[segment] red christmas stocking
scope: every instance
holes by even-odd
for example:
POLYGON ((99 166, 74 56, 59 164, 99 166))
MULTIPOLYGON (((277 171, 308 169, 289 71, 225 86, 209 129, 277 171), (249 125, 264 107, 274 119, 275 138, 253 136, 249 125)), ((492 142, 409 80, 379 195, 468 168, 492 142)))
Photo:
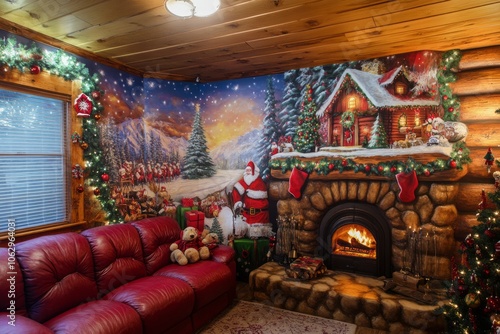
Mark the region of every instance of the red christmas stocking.
POLYGON ((297 199, 301 197, 302 193, 301 192, 304 185, 309 175, 307 172, 294 167, 292 170, 289 181, 289 190, 288 188, 289 193, 297 199))
POLYGON ((398 196, 401 201, 405 203, 412 202, 415 198, 415 191, 418 186, 418 181, 417 176, 415 171, 410 171, 412 172, 406 173, 402 172, 396 175, 396 179, 400 188, 400 192, 398 196))

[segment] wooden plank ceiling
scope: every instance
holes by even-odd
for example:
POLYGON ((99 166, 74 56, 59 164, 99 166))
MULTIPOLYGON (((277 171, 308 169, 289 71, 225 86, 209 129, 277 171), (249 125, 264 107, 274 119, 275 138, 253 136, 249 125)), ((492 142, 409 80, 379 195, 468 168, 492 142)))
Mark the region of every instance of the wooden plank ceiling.
POLYGON ((398 1, 380 0, 223 0, 219 11, 210 17, 185 19, 174 17, 165 10, 164 0, 5 0, 0 3, 0 29, 19 34, 142 76, 178 80, 208 82, 279 73, 292 69, 368 59, 420 50, 444 51, 456 48, 469 49, 500 44, 500 1, 476 0, 402 0, 398 1))

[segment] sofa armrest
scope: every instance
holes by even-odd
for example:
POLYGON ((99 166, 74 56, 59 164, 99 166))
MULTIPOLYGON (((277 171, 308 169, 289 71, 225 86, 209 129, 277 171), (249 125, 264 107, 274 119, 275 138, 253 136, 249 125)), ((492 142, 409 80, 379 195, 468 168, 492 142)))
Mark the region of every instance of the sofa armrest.
POLYGON ((53 334, 53 331, 47 327, 31 319, 21 315, 16 314, 12 315, 6 312, 0 312, 0 333, 5 334, 17 334, 21 333, 26 334, 53 334))
POLYGON ((228 264, 235 261, 235 252, 233 248, 229 246, 225 245, 220 245, 211 250, 211 259, 217 262, 228 264))

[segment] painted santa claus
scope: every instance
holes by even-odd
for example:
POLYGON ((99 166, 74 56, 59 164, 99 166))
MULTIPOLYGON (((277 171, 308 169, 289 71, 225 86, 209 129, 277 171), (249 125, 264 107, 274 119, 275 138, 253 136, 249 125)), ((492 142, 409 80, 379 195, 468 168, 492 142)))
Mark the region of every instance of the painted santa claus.
POLYGON ((272 234, 272 227, 269 220, 267 184, 263 180, 259 173, 259 168, 255 165, 253 161, 249 161, 246 167, 242 178, 235 184, 232 193, 235 213, 240 211, 249 227, 247 234, 250 238, 266 237, 272 234))

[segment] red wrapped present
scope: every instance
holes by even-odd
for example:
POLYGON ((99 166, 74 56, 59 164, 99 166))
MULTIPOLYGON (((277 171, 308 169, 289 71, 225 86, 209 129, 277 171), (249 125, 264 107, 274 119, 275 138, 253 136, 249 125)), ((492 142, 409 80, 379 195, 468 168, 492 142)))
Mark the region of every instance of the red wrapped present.
POLYGON ((200 233, 203 232, 204 228, 204 224, 205 214, 201 211, 196 210, 192 210, 185 213, 186 226, 190 227, 189 226, 197 228, 200 233))
POLYGON ((290 268, 286 270, 286 274, 291 278, 300 279, 305 280, 318 277, 324 274, 326 270, 326 266, 321 258, 313 258, 306 256, 302 256, 297 259, 290 264, 290 268))
POLYGON ((192 207, 194 206, 194 202, 193 198, 182 198, 181 201, 181 206, 186 207, 192 207))

